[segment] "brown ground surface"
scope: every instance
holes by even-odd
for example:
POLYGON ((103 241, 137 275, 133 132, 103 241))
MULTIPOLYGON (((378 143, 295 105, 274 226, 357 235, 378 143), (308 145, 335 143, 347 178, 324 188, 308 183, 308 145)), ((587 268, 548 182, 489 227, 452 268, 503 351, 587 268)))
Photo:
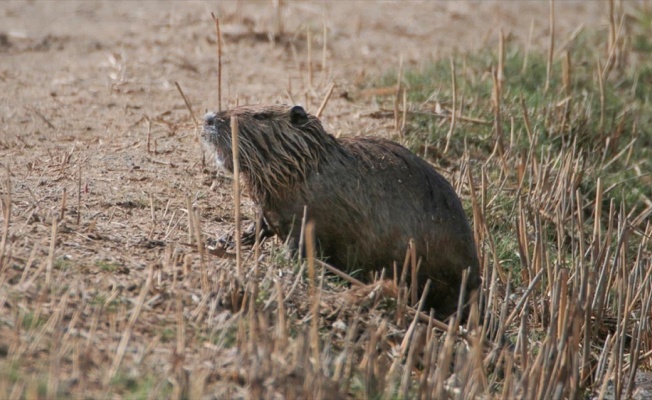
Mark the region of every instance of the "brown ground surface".
MULTIPOLYGON (((224 37, 223 100, 225 106, 234 104, 291 102, 290 97, 315 112, 330 82, 339 84, 322 118, 328 130, 346 135, 369 134, 388 135, 390 124, 359 117, 366 110, 375 110, 373 103, 364 97, 352 102, 340 97, 345 91, 354 97, 361 87, 392 69, 397 71, 401 55, 407 67, 452 53, 496 45, 499 28, 519 43, 525 44, 533 22, 533 44, 545 45, 548 31, 548 3, 543 1, 378 3, 372 2, 288 2, 283 9, 283 36, 274 44, 267 35, 277 31, 276 11, 270 2, 236 4, 220 2, 47 2, 3 2, 0 6, 3 39, 0 43, 0 159, 5 180, 7 168, 11 171, 13 209, 11 236, 30 242, 41 229, 47 239, 51 216, 59 213, 64 189, 68 194, 67 211, 76 214, 78 166, 82 167, 81 223, 95 223, 98 230, 117 239, 64 245, 56 250, 77 260, 109 259, 125 263, 128 269, 157 259, 157 252, 137 247, 147 238, 174 242, 183 237, 183 223, 166 229, 159 219, 185 207, 185 197, 203 195, 197 205, 205 218, 204 231, 213 234, 228 229, 231 223, 230 185, 219 184, 216 191, 209 191, 209 175, 204 171, 191 120, 174 82, 179 82, 199 120, 205 111, 217 109, 217 59, 212 11, 221 19, 224 37), (310 85, 305 28, 312 29, 313 78, 310 85), (150 217, 150 195, 159 213, 155 227, 150 217), (323 54, 323 24, 327 26, 327 45, 323 54), (148 125, 151 129, 150 152, 147 148, 148 125)), ((564 2, 557 4, 556 33, 562 40, 580 25, 606 26, 607 2, 564 2)))
MULTIPOLYGON (((28 339, 10 340, 22 311, 50 285, 69 288, 68 298, 60 294, 43 303, 41 313, 48 318, 60 307, 65 327, 75 312, 81 313, 78 331, 87 336, 93 321, 86 306, 102 293, 136 298, 147 273, 147 266, 164 263, 166 247, 181 254, 197 254, 181 244, 188 241, 186 198, 190 198, 200 215, 205 235, 216 237, 233 228, 231 181, 222 175, 215 181, 213 165, 202 166, 202 151, 195 138, 193 123, 174 82, 179 82, 198 118, 217 107, 217 64, 215 35, 211 12, 221 19, 224 42, 223 104, 298 102, 314 113, 331 81, 338 85, 323 115, 324 125, 333 133, 391 135, 393 121, 371 120, 363 115, 377 108, 371 98, 359 95, 366 85, 391 70, 397 70, 401 56, 405 66, 415 66, 457 51, 470 51, 487 46, 495 47, 500 28, 516 43, 525 46, 532 22, 532 44, 545 47, 548 33, 548 1, 417 2, 388 3, 339 1, 326 3, 286 2, 281 10, 283 26, 278 27, 277 12, 272 3, 198 2, 90 2, 86 1, 4 2, 0 3, 0 173, 4 197, 10 192, 12 206, 7 248, 12 260, 0 275, 0 344, 16 355, 15 343, 33 343, 28 339), (53 217, 60 216, 64 192, 67 196, 64 219, 59 223, 51 276, 48 260, 53 217), (307 27, 312 31, 312 79, 308 67, 307 27), (2 295, 5 284, 25 297, 2 295), (78 202, 78 176, 81 169, 81 194, 78 202), (34 260, 24 274, 31 253, 34 260), (324 24, 327 38, 324 53, 324 24)), ((607 26, 607 1, 562 2, 556 3, 556 35, 561 45, 579 25, 600 29, 607 26)), ((142 322, 131 339, 128 357, 137 358, 153 352, 168 360, 176 343, 162 343, 155 327, 174 326, 175 313, 158 321, 142 322)), ((100 324, 107 329, 95 343, 101 350, 93 359, 100 375, 108 371, 126 322, 128 305, 100 324)), ((174 275, 163 268, 144 307, 151 311, 163 303, 169 313, 169 289, 174 275)), ((198 280, 188 279, 176 288, 191 312, 201 296, 198 280)), ((187 344, 187 361, 203 350, 201 341, 187 344)), ((213 258, 208 261, 209 273, 218 264, 232 262, 213 258)), ((245 216, 252 212, 245 198, 245 216)), ((23 354, 38 354, 31 348, 23 354)))

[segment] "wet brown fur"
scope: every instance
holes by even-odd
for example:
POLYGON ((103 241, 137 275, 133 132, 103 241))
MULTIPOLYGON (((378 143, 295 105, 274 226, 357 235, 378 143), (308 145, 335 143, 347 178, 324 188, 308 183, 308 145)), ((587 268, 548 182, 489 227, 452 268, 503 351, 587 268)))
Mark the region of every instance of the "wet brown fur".
POLYGON ((337 139, 325 132, 319 120, 299 107, 279 106, 244 106, 220 113, 207 115, 203 141, 228 170, 232 172, 230 117, 238 117, 239 131, 240 168, 251 195, 272 231, 296 249, 298 243, 303 209, 307 206, 309 220, 315 221, 315 233, 321 254, 329 263, 343 270, 377 271, 384 268, 392 272, 394 261, 401 268, 410 237, 415 240, 417 255, 422 261, 418 276, 419 289, 423 287, 428 278, 432 280, 426 306, 435 308, 439 317, 447 316, 456 310, 463 269, 470 268, 467 293, 479 286, 479 267, 472 234, 460 201, 450 184, 429 164, 397 143, 379 138, 365 137, 337 139))

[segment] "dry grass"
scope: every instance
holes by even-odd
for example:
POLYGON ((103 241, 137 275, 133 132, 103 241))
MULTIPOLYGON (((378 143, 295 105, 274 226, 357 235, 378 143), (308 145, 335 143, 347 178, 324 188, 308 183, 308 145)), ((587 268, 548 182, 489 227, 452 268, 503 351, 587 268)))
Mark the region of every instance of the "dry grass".
MULTIPOLYGON (((147 144, 140 151, 149 163, 190 172, 170 178, 170 188, 185 188, 184 180, 200 181, 188 197, 171 195, 146 185, 157 169, 130 174, 123 179, 144 187, 139 191, 123 191, 116 177, 105 197, 92 196, 93 186, 83 177, 90 163, 77 147, 58 148, 17 173, 3 163, 0 258, 0 396, 10 398, 126 397, 133 398, 538 398, 576 398, 610 393, 623 399, 632 396, 637 369, 651 369, 650 303, 652 299, 652 272, 650 167, 650 84, 649 12, 627 16, 614 6, 608 36, 580 43, 581 35, 566 45, 567 55, 555 56, 553 29, 548 50, 511 48, 501 33, 497 54, 455 56, 422 73, 403 67, 385 85, 392 90, 358 90, 359 101, 378 104, 376 112, 365 115, 386 120, 387 130, 446 171, 469 208, 484 274, 483 291, 464 326, 447 325, 409 309, 405 278, 366 285, 334 276, 309 254, 307 260, 289 260, 282 244, 271 240, 255 247, 234 255, 205 248, 207 234, 234 226, 233 205, 215 207, 216 199, 230 199, 232 181, 200 166, 198 161, 175 164, 165 158, 178 142, 194 143, 193 124, 172 112, 147 119, 147 144), (136 227, 137 234, 123 233, 125 223, 136 227)), ((334 91, 329 81, 316 88, 312 55, 308 52, 304 78, 307 98, 323 98, 320 114, 334 91)), ((272 39, 312 47, 309 27, 303 39, 285 32, 280 0, 272 39)), ((310 223, 305 228, 307 249, 312 248, 310 223)), ((52 131, 57 128, 41 112, 36 113, 52 131)), ((417 264, 407 253, 405 266, 417 264)), ((177 85, 188 109, 191 103, 177 85)))

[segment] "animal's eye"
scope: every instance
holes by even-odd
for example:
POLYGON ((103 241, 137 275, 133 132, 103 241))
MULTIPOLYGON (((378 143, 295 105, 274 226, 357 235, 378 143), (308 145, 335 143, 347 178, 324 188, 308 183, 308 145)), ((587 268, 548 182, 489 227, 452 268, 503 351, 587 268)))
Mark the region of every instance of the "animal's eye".
POLYGON ((265 120, 270 118, 270 117, 269 113, 264 112, 260 112, 253 115, 253 118, 257 120, 265 120))

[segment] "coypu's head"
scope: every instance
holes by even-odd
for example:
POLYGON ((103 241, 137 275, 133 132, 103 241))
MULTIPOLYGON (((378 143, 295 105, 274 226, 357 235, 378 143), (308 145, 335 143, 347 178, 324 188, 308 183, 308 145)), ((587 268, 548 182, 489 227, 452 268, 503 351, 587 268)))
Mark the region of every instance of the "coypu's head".
POLYGON ((325 156, 339 146, 334 138, 325 132, 318 118, 309 114, 300 106, 241 106, 224 112, 206 114, 203 135, 203 140, 211 153, 215 155, 219 166, 233 173, 233 166, 231 120, 236 117, 238 125, 238 142, 240 169, 255 201, 261 203, 273 199, 280 199, 293 190, 307 177, 310 172, 318 168, 325 156))

